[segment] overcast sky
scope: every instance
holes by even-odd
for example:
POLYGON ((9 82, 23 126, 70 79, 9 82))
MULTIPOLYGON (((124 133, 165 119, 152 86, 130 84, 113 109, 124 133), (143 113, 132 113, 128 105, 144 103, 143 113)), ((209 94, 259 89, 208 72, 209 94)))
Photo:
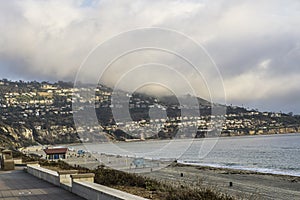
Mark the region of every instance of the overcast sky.
MULTIPOLYGON (((121 32, 144 27, 159 27, 175 30, 192 38, 206 49, 218 68, 223 80, 227 103, 258 109, 262 111, 278 111, 300 113, 300 0, 265 0, 259 1, 246 0, 242 1, 234 0, 218 0, 170 1, 166 0, 148 1, 138 1, 124 0, 120 1, 108 0, 70 0, 66 1, 56 0, 51 1, 37 0, 10 0, 0 2, 0 77, 16 80, 47 80, 52 81, 61 80, 74 81, 80 65, 93 48, 102 42, 121 32)), ((164 76, 170 73, 166 69, 159 74, 164 76)), ((111 76, 119 70, 111 71, 111 76)))

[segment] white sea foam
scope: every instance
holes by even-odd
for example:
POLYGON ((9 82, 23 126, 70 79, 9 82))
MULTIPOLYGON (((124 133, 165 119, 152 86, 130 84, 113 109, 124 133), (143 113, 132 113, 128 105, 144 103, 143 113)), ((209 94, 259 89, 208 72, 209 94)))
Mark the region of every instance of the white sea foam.
POLYGON ((300 172, 295 172, 279 170, 275 169, 259 168, 253 168, 237 165, 227 164, 229 165, 215 164, 205 163, 201 163, 197 161, 187 161, 177 160, 177 163, 187 165, 200 166, 217 168, 230 169, 240 170, 257 172, 260 173, 265 173, 277 175, 284 175, 295 176, 299 176, 300 178, 300 172))

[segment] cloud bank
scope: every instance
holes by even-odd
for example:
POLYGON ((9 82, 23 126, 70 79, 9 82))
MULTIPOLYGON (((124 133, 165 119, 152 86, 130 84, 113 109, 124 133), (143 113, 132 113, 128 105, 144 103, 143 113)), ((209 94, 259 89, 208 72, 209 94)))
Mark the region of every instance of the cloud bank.
POLYGON ((160 27, 177 30, 191 37, 196 41, 204 46, 218 67, 223 78, 227 103, 243 105, 264 110, 268 110, 300 113, 300 84, 300 2, 296 0, 283 1, 279 0, 254 2, 249 0, 241 1, 232 0, 228 1, 221 0, 211 1, 176 1, 172 0, 154 1, 137 1, 133 2, 128 0, 121 1, 107 0, 76 0, 64 1, 54 0, 48 1, 34 0, 12 1, 1 1, 0 8, 0 57, 1 77, 6 78, 32 80, 74 80, 80 65, 92 49, 102 42, 121 32, 142 27, 160 27))

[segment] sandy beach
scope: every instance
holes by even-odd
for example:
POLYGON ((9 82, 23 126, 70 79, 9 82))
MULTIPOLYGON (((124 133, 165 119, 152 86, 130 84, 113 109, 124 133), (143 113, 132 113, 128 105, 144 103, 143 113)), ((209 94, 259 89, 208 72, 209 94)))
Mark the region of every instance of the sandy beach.
MULTIPOLYGON (((137 172, 141 175, 172 184, 179 185, 187 185, 193 187, 207 187, 217 191, 231 195, 239 199, 280 199, 285 200, 300 199, 300 177, 284 175, 278 175, 254 172, 252 171, 238 170, 201 166, 193 166, 178 164, 173 164, 167 167, 161 167, 165 164, 160 161, 160 167, 151 169, 153 167, 137 167, 133 166, 128 171, 128 167, 133 160, 134 159, 130 158, 119 157, 102 154, 87 153, 83 156, 79 156, 74 152, 68 152, 68 158, 64 161, 72 165, 79 165, 90 169, 94 169, 101 165, 101 161, 106 161, 103 163, 110 163, 110 167, 124 171, 133 172, 137 172), (232 186, 230 186, 230 182, 232 182, 232 186)), ((42 154, 42 150, 35 150, 31 153, 42 154)), ((153 161, 152 165, 157 166, 158 161, 153 161)))
POLYGON ((295 177, 291 176, 267 174, 259 173, 248 171, 235 170, 219 168, 178 165, 173 165, 158 171, 146 174, 144 175, 161 181, 166 181, 175 184, 180 184, 193 186, 197 186, 201 185, 212 188, 221 192, 226 193, 235 197, 238 199, 281 199, 283 200, 300 199, 300 177, 295 177), (232 183, 232 187, 228 186, 231 181, 232 183))
MULTIPOLYGON (((284 175, 278 175, 254 172, 252 171, 237 170, 202 166, 193 166, 178 164, 171 164, 173 165, 156 170, 154 169, 151 173, 149 170, 141 169, 136 169, 130 172, 143 172, 148 171, 145 173, 140 173, 140 175, 152 178, 161 181, 176 185, 188 185, 192 187, 207 187, 233 196, 239 199, 280 199, 285 200, 300 199, 300 177, 284 175), (230 182, 232 182, 232 186, 230 186, 230 182)), ((87 157, 75 158, 70 158, 66 160, 69 164, 74 165, 75 163, 84 167, 90 168, 94 168, 100 164, 99 161, 95 161, 94 157, 85 156, 87 157)), ((111 163, 112 162, 118 163, 118 158, 110 156, 111 163)), ((102 159, 103 159, 107 156, 101 155, 102 159)))

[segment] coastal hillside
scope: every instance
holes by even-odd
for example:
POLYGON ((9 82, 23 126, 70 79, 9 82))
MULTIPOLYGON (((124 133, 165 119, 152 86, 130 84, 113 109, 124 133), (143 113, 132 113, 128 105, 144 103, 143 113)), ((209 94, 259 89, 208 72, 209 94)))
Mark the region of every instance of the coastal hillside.
MULTIPOLYGON (((78 94, 74 100, 73 95, 81 88, 74 88, 72 83, 64 82, 60 81, 56 83, 41 82, 33 81, 29 82, 17 81, 10 81, 5 79, 0 81, 0 142, 2 146, 11 146, 16 147, 37 144, 53 144, 72 143, 84 141, 89 141, 90 138, 83 138, 78 136, 78 131, 87 129, 87 127, 75 127, 73 116, 72 103, 76 103, 84 108, 87 102, 96 102, 91 109, 96 112, 100 127, 88 127, 88 130, 95 135, 100 134, 109 140, 123 141, 143 139, 168 139, 175 136, 179 128, 184 127, 185 132, 189 132, 192 120, 199 131, 195 133, 191 133, 193 137, 205 137, 208 131, 215 127, 209 122, 212 118, 216 119, 226 117, 222 124, 218 128, 222 129, 222 136, 264 134, 290 133, 299 131, 300 123, 300 117, 292 114, 265 112, 261 112, 240 107, 213 104, 213 106, 227 109, 223 116, 213 116, 211 113, 211 103, 201 98, 197 98, 199 103, 199 110, 201 114, 198 118, 189 119, 181 116, 180 104, 177 98, 172 96, 158 97, 149 96, 141 93, 127 94, 121 91, 117 91, 129 97, 129 105, 130 119, 122 126, 129 127, 129 131, 120 129, 120 124, 113 119, 112 108, 120 108, 125 102, 118 102, 113 106, 111 100, 112 90, 106 86, 100 85, 95 89, 91 88, 96 95, 91 99, 87 99, 78 94), (153 135, 146 132, 130 132, 130 128, 137 125, 146 128, 153 122, 159 122, 162 126, 155 126, 153 130, 158 134, 153 135), (154 108, 161 112, 166 113, 166 116, 158 119, 152 119, 149 112, 154 108)), ((188 95, 181 98, 192 98, 188 95)), ((196 108, 185 108, 192 111, 196 108)), ((186 134, 179 137, 186 138, 186 134)))

